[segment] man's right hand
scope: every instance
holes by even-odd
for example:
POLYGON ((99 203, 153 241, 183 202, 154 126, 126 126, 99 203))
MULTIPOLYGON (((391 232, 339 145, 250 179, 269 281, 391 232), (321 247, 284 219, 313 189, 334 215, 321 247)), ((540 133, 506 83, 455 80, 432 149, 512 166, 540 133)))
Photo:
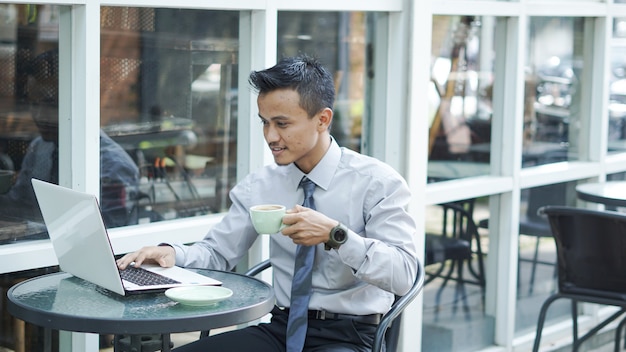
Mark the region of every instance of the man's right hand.
POLYGON ((175 265, 175 252, 174 248, 168 245, 163 245, 159 246, 146 246, 137 251, 125 255, 116 261, 118 268, 123 270, 130 266, 140 267, 143 263, 155 263, 163 267, 171 267, 175 265))

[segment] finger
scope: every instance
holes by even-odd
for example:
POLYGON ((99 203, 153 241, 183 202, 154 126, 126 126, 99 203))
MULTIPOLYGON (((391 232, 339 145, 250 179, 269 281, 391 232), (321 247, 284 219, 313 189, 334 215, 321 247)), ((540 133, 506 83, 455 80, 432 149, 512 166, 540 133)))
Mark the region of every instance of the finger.
POLYGON ((132 266, 136 267, 140 267, 143 264, 147 257, 146 256, 142 250, 133 261, 134 265, 132 266))
POLYGON ((132 262, 133 262, 134 253, 130 253, 125 255, 124 256, 116 261, 118 267, 123 270, 132 262))
POLYGON ((305 206, 297 205, 297 203, 294 207, 294 211, 297 212, 301 212, 306 210, 310 208, 303 207, 305 206))

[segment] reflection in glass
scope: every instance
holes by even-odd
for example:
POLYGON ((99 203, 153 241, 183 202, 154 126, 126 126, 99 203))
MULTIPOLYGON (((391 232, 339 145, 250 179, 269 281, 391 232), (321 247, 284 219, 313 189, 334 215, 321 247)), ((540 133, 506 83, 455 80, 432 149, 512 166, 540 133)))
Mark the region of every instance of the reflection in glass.
POLYGON ((489 246, 489 238, 487 229, 480 226, 481 220, 487 219, 489 214, 488 198, 470 199, 426 207, 426 217, 425 266, 426 278, 423 292, 424 300, 422 346, 422 351, 476 351, 492 344, 494 337, 494 317, 485 313, 485 302, 487 250, 489 246))
POLYGON ((522 166, 527 167, 568 160, 575 160, 578 141, 578 133, 573 122, 580 120, 580 79, 583 66, 583 18, 565 18, 533 17, 529 22, 529 37, 526 67, 525 98, 522 166))
POLYGON ((626 152, 626 42, 624 42, 626 35, 626 18, 614 18, 613 37, 611 44, 611 55, 609 79, 609 102, 608 107, 609 111, 608 144, 608 152, 626 152))
POLYGON ((435 16, 433 19, 432 64, 429 102, 431 111, 429 141, 429 181, 435 181, 488 174, 490 154, 494 52, 493 41, 495 24, 493 18, 470 16, 435 16))
MULTIPOLYGON (((2 14, 7 21, 0 27, 3 43, 0 51, 3 79, 0 83, 0 131, 0 167, 3 171, 0 200, 0 212, 3 223, 0 242, 47 237, 30 180, 34 178, 54 183, 59 183, 58 156, 58 145, 65 142, 58 139, 59 69, 58 37, 59 27, 59 7, 50 5, 2 5, 2 14)), ((100 150, 101 184, 100 203, 106 227, 114 227, 135 224, 137 220, 133 213, 139 178, 138 167, 121 146, 101 131, 100 140, 100 150)))
MULTIPOLYGON (((521 194, 520 211, 518 265, 518 296, 516 314, 516 334, 522 334, 533 332, 536 327, 541 303, 556 290, 556 248, 552 235, 551 229, 546 218, 538 214, 538 210, 545 205, 575 205, 575 182, 569 182, 536 187, 522 190, 521 194)), ((551 318, 568 318, 570 313, 570 302, 558 302, 551 310, 551 318)))
POLYGON ((58 7, 49 5, 26 5, 0 4, 0 78, 0 243, 10 243, 17 240, 45 238, 47 236, 30 181, 34 177, 58 184, 58 110, 58 57, 53 54, 58 45, 58 7))
POLYGON ((101 13, 101 123, 103 130, 125 149, 139 167, 141 177, 138 191, 133 200, 136 204, 132 215, 141 223, 201 215, 226 210, 230 205, 227 195, 236 178, 238 20, 239 12, 123 7, 103 7, 101 13))
POLYGON ((365 102, 367 76, 365 70, 373 64, 366 61, 366 32, 374 29, 366 27, 372 23, 367 21, 368 17, 376 15, 359 12, 293 12, 279 12, 278 19, 278 44, 277 57, 292 56, 303 53, 319 58, 335 77, 336 100, 331 134, 337 141, 339 145, 361 152, 362 125, 366 111, 365 102))

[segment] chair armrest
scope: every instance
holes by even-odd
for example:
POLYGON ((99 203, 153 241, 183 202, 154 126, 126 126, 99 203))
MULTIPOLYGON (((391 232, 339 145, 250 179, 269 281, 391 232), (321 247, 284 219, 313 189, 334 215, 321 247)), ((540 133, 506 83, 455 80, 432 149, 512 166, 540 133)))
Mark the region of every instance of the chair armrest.
POLYGON ((407 293, 396 300, 389 311, 384 315, 380 322, 376 331, 375 338, 373 345, 372 352, 377 352, 382 351, 382 346, 387 330, 395 319, 400 316, 405 308, 418 296, 422 289, 424 284, 424 270, 422 265, 418 260, 417 267, 417 275, 413 285, 407 293))
POLYGON ((245 275, 250 276, 254 276, 266 269, 270 268, 271 267, 271 263, 269 259, 267 259, 257 264, 248 270, 245 274, 245 275))

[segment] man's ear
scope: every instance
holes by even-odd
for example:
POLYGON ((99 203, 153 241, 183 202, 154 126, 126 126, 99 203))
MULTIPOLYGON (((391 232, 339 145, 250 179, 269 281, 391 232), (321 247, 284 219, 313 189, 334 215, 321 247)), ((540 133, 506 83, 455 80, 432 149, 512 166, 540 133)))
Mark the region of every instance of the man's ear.
POLYGON ((329 108, 324 108, 319 114, 319 124, 320 130, 328 130, 330 127, 332 122, 333 116, 333 110, 329 108))

